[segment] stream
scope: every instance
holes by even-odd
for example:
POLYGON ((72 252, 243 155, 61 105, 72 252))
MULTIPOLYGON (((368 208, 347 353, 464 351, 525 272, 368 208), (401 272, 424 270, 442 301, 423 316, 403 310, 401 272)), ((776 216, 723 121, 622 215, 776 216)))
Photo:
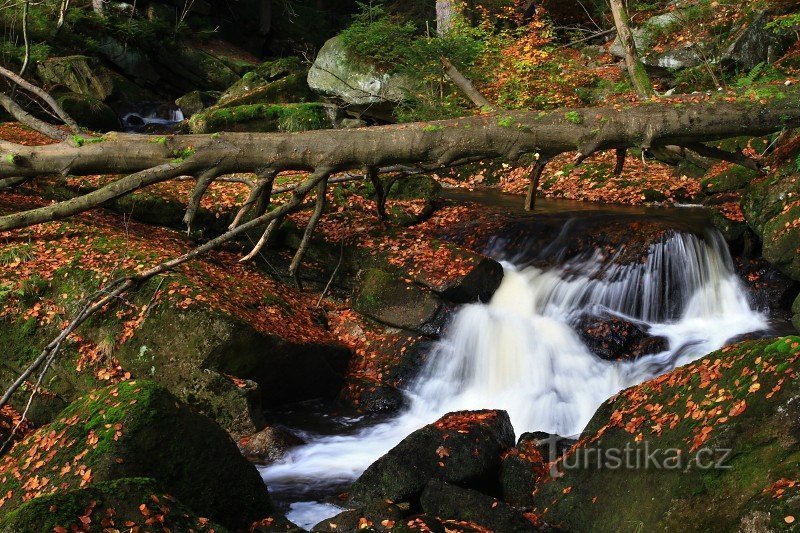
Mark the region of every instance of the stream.
MULTIPOLYGON (((496 235, 488 244, 484 253, 504 263, 505 278, 490 302, 461 306, 408 391, 408 407, 398 415, 379 421, 327 417, 328 430, 316 431, 297 427, 309 444, 293 449, 283 461, 260 470, 276 502, 287 507, 289 519, 306 529, 342 510, 324 501, 344 490, 372 463, 412 432, 454 410, 499 409, 508 411, 517 434, 532 430, 568 436, 580 434, 600 404, 617 392, 684 365, 719 348, 738 335, 770 329, 769 316, 751 307, 747 290, 737 276, 725 240, 709 223, 705 211, 695 208, 596 208, 546 201, 536 216, 520 215, 513 232, 496 235), (575 331, 574 324, 582 315, 599 313, 623 318, 668 341, 668 350, 629 361, 607 361, 593 354, 575 331), (655 220, 673 229, 645 247, 642 260, 629 261, 625 244, 610 249, 589 247, 574 253, 575 234, 592 234, 628 218, 655 220)), ((507 197, 497 196, 478 200, 505 209, 507 197)))

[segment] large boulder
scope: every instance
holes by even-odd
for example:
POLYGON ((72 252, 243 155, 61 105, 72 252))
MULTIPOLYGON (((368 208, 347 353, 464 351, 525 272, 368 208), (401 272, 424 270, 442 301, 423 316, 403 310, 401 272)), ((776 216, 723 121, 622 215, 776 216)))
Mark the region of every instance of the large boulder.
POLYGON ((794 313, 793 320, 793 324, 798 333, 800 333, 800 295, 798 295, 793 305, 792 309, 793 315, 794 313))
POLYGON ((190 118, 196 114, 216 104, 222 93, 214 91, 202 91, 196 90, 190 92, 175 100, 175 105, 178 106, 186 119, 190 118))
POLYGON ((148 478, 125 478, 116 480, 91 484, 84 488, 60 492, 36 498, 23 504, 0 519, 0 533, 27 533, 79 531, 100 531, 135 530, 146 531, 155 524, 166 530, 179 531, 227 531, 222 526, 198 515, 161 489, 155 480, 148 478))
POLYGON ((443 521, 446 525, 450 521, 456 524, 461 524, 465 522, 479 526, 476 530, 481 531, 487 530, 506 533, 517 533, 539 531, 538 526, 526 518, 506 503, 485 494, 434 479, 429 482, 421 496, 421 504, 424 512, 443 521))
POLYGON ((219 100, 219 107, 231 107, 250 104, 258 104, 295 103, 313 101, 313 95, 307 83, 308 68, 304 67, 296 56, 272 61, 266 62, 246 74, 238 81, 225 91, 219 100))
POLYGON ((747 72, 762 63, 768 63, 782 56, 791 44, 796 40, 794 35, 785 35, 768 27, 772 17, 768 11, 759 11, 745 24, 736 32, 731 42, 725 51, 722 58, 723 63, 747 72))
POLYGON ((52 423, 33 433, 7 454, 0 465, 0 491, 5 495, 0 506, 0 514, 5 515, 30 499, 72 489, 80 489, 96 483, 139 477, 152 478, 168 493, 175 496, 195 512, 231 528, 241 528, 269 515, 272 509, 267 490, 256 469, 243 457, 230 437, 212 421, 181 402, 164 388, 148 381, 129 381, 101 389, 75 401, 52 423))
POLYGON ((795 200, 800 194, 800 181, 791 161, 761 179, 752 182, 744 194, 742 208, 748 224, 763 242, 763 257, 793 279, 800 280, 800 204, 795 200))
POLYGON ((590 422, 582 439, 558 465, 563 475, 539 484, 535 497, 536 511, 547 521, 569 531, 628 531, 632 524, 645 531, 772 531, 788 529, 800 512, 800 468, 797 460, 800 450, 800 336, 746 342, 714 352, 699 361, 625 391, 604 403, 590 422))
POLYGON ((91 97, 104 102, 115 92, 115 74, 107 68, 96 58, 79 55, 52 57, 37 63, 37 73, 44 83, 49 86, 62 86, 79 95, 91 97))
MULTIPOLYGON (((672 69, 677 68, 689 68, 702 64, 704 58, 697 48, 697 44, 686 43, 674 48, 660 52, 650 52, 651 48, 655 44, 656 36, 670 27, 681 23, 682 17, 681 12, 669 12, 654 16, 632 30, 632 34, 638 51, 642 54, 642 60, 648 66, 672 69)), ((609 52, 616 57, 624 59, 625 55, 625 50, 618 36, 610 47, 609 52)))
POLYGON ((398 103, 407 99, 415 84, 413 80, 406 76, 386 73, 376 66, 361 58, 356 58, 347 51, 339 37, 334 37, 326 42, 319 52, 308 74, 307 82, 311 89, 326 96, 338 98, 348 104, 359 106, 379 105, 388 102, 398 103))
POLYGON ((538 433, 525 433, 520 438, 516 447, 512 449, 503 457, 500 472, 500 484, 502 501, 518 507, 531 507, 533 503, 533 494, 539 482, 547 476, 549 461, 556 458, 550 454, 556 450, 551 450, 549 444, 554 444, 559 437, 538 433))
POLYGON ((353 301, 353 308, 360 313, 373 318, 385 324, 409 330, 418 331, 422 330, 425 325, 431 323, 438 315, 443 303, 432 293, 415 284, 397 277, 383 270, 373 268, 365 270, 360 277, 361 281, 353 301))
POLYGON ((498 471, 502 453, 514 446, 514 433, 507 413, 503 411, 464 411, 447 414, 438 421, 414 432, 368 468, 354 484, 350 492, 351 502, 364 503, 386 500, 397 502, 416 500, 431 479, 438 479, 480 490, 496 490, 498 471))

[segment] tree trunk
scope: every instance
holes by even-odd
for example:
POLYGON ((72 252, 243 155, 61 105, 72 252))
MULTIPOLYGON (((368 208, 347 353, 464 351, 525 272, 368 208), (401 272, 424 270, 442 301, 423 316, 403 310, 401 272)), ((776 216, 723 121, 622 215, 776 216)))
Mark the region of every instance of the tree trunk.
POLYGON ((697 102, 687 99, 618 108, 592 108, 567 110, 506 112, 435 122, 397 125, 349 130, 324 130, 299 133, 230 133, 162 137, 113 133, 79 146, 66 143, 33 147, 0 142, 0 152, 11 156, 0 158, 0 178, 56 174, 131 174, 91 193, 39 209, 0 217, 0 231, 8 230, 71 216, 155 183, 183 175, 198 176, 212 170, 218 175, 240 172, 270 172, 329 169, 330 173, 413 164, 429 169, 481 159, 518 160, 521 155, 539 153, 543 161, 561 153, 579 151, 579 161, 598 151, 631 147, 647 149, 671 145, 691 147, 697 143, 741 136, 760 136, 800 125, 799 87, 787 87, 777 95, 759 100, 728 94, 697 102), (175 153, 189 153, 185 160, 176 160, 175 153))
POLYGON ((625 61, 631 81, 640 98, 645 99, 651 98, 655 93, 644 65, 640 60, 633 35, 630 26, 630 19, 624 4, 624 0, 610 0, 610 5, 618 35, 625 51, 625 61))
POLYGON ((476 107, 480 109, 493 110, 494 108, 487 98, 481 92, 477 90, 469 79, 465 76, 446 58, 442 58, 442 63, 445 69, 445 72, 448 77, 468 98, 476 107))
POLYGON ((436 12, 437 34, 440 36, 444 36, 452 29, 454 20, 455 13, 454 0, 436 0, 436 12))

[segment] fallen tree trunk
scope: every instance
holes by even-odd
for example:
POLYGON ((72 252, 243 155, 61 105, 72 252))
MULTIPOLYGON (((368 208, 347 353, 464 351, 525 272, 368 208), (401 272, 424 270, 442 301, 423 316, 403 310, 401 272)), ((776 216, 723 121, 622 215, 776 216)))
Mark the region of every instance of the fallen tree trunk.
POLYGON ((289 170, 316 170, 323 167, 333 173, 350 170, 408 164, 447 166, 466 160, 494 159, 517 160, 521 155, 538 153, 544 161, 564 152, 578 151, 578 163, 599 150, 632 148, 647 150, 669 145, 697 148, 697 143, 741 136, 758 136, 800 125, 800 89, 780 87, 767 98, 757 98, 755 92, 738 96, 718 96, 702 101, 680 100, 634 105, 624 108, 591 108, 542 112, 529 111, 505 112, 437 122, 407 124, 351 130, 325 130, 300 133, 230 133, 161 137, 112 133, 76 146, 66 143, 35 147, 1 143, 0 177, 31 177, 56 173, 78 175, 106 173, 130 175, 85 196, 35 210, 0 217, 0 232, 69 216, 178 175, 220 175, 238 172, 268 173, 289 170))

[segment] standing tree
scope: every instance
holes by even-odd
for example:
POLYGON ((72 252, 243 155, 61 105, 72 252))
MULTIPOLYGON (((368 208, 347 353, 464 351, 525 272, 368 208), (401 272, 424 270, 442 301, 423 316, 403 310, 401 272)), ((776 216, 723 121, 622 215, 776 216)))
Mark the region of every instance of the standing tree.
POLYGON ((645 68, 639 57, 634 38, 630 26, 630 18, 624 4, 624 0, 609 0, 612 13, 619 38, 625 51, 625 60, 628 72, 634 87, 641 99, 648 99, 655 95, 655 92, 645 68))

